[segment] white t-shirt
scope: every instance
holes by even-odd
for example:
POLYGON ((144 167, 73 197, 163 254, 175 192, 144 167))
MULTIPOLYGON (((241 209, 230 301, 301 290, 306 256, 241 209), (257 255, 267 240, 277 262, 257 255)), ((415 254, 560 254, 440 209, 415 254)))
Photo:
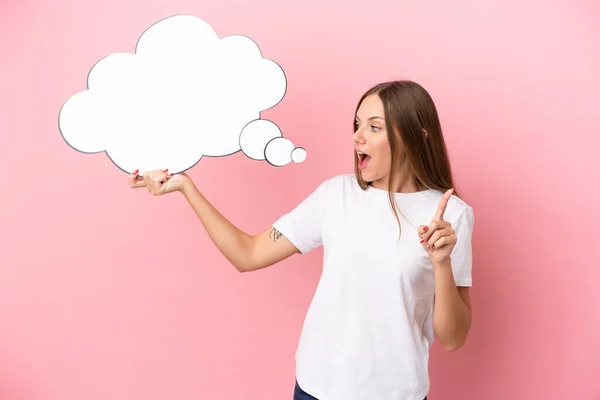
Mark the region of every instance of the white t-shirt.
MULTIPOLYGON (((428 393, 430 386, 428 370, 429 350, 433 342, 434 272, 428 256, 419 241, 417 226, 430 224, 443 193, 435 190, 395 194, 403 233, 398 240, 399 226, 390 206, 387 191, 370 187, 365 192, 360 188, 353 174, 342 174, 326 180, 299 205, 276 221, 273 226, 289 239, 304 255, 323 244, 324 257, 322 274, 304 322, 296 354, 296 379, 303 390, 321 400, 422 400, 428 393)), ((471 239, 474 217, 472 208, 456 196, 451 196, 444 217, 455 229, 457 242, 451 256, 454 279, 458 286, 472 286, 472 262, 471 239)))

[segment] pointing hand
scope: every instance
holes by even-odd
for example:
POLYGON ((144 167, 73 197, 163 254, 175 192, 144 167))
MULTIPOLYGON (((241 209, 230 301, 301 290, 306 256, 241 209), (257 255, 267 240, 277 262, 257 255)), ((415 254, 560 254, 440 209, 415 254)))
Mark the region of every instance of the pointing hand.
POLYGON ((449 200, 453 192, 453 188, 444 193, 441 199, 435 214, 429 226, 420 225, 418 228, 419 239, 423 247, 427 252, 432 262, 442 263, 448 260, 457 240, 455 232, 450 223, 444 220, 444 214, 449 200))

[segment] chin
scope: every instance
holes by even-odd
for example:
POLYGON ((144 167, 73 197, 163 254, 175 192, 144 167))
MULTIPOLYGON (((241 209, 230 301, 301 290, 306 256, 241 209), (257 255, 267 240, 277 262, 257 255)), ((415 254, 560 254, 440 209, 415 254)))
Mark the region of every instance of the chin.
POLYGON ((361 177, 364 181, 368 183, 372 183, 373 181, 377 180, 377 177, 372 173, 361 171, 361 177))

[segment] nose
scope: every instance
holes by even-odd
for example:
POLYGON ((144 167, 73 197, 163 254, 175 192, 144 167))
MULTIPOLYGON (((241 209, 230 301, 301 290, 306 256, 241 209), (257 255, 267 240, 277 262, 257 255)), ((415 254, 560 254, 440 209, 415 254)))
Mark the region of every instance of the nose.
POLYGON ((353 134, 353 142, 361 144, 363 144, 365 143, 365 139, 363 133, 362 128, 359 126, 355 131, 353 134))

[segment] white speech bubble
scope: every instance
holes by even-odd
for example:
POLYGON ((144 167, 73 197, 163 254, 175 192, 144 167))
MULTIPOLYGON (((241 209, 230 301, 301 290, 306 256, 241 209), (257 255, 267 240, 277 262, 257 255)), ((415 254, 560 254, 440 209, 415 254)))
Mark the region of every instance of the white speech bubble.
POLYGON ((272 121, 259 119, 251 122, 244 127, 240 135, 240 146, 245 155, 256 160, 265 160, 265 148, 272 139, 282 136, 280 129, 272 121))
POLYGON ((265 157, 268 163, 275 166, 282 166, 286 165, 292 161, 291 155, 294 148, 293 143, 284 137, 279 137, 281 138, 276 138, 269 141, 265 149, 265 157))
MULTIPOLYGON (((255 42, 245 36, 233 35, 219 39, 214 30, 205 22, 197 17, 182 15, 166 18, 149 27, 141 36, 137 44, 135 54, 116 53, 103 58, 93 66, 88 76, 87 90, 76 94, 66 101, 59 113, 59 128, 64 139, 72 148, 85 153, 96 153, 104 151, 117 166, 126 172, 152 170, 169 168, 172 173, 182 172, 192 167, 204 156, 229 156, 245 148, 244 153, 255 160, 265 159, 267 143, 274 138, 275 130, 281 138, 279 128, 270 121, 260 122, 260 112, 279 104, 286 91, 286 77, 280 66, 272 60, 264 58, 255 42), (246 126, 247 134, 241 135, 246 126)), ((280 155, 272 156, 279 161, 280 155)))
POLYGON ((306 160, 307 154, 306 150, 303 148, 299 147, 297 148, 296 148, 292 151, 291 156, 292 160, 296 163, 300 163, 306 160))

